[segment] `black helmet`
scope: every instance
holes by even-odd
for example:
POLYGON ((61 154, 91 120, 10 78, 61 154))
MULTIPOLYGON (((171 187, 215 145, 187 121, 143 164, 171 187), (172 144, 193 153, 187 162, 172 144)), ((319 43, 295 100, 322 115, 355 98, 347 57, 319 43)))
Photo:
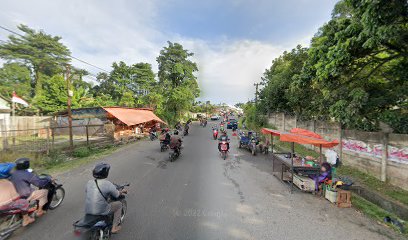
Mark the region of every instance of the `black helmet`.
POLYGON ((108 177, 110 168, 110 165, 106 163, 99 163, 94 167, 93 172, 93 177, 99 179, 103 179, 108 177))
POLYGON ((30 166, 30 159, 28 158, 20 158, 15 161, 16 165, 16 169, 19 170, 27 170, 30 166))
POLYGON ((178 130, 174 130, 173 134, 176 135, 178 135, 178 130))

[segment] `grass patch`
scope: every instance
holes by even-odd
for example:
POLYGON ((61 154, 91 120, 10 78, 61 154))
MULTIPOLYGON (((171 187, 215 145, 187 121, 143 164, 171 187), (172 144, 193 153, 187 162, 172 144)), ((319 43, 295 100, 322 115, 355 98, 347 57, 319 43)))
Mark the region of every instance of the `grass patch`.
POLYGON ((77 158, 81 158, 90 156, 92 154, 91 150, 87 147, 78 147, 80 148, 76 148, 73 152, 73 156, 77 158))
POLYGON ((54 161, 54 164, 48 164, 43 168, 40 169, 39 172, 47 173, 48 174, 53 175, 64 172, 69 170, 83 165, 89 163, 93 162, 101 158, 109 155, 118 150, 125 145, 117 146, 109 145, 102 148, 91 150, 89 156, 79 157, 71 157, 64 155, 59 158, 55 158, 50 161, 54 161), (60 158, 63 159, 61 162, 60 158))
POLYGON ((35 172, 44 173, 51 174, 51 175, 63 172, 80 166, 94 161, 110 154, 119 149, 124 145, 117 146, 113 145, 107 145, 96 148, 78 147, 74 150, 72 154, 69 154, 60 150, 51 151, 48 155, 39 153, 4 152, 0 154, 0 162, 14 162, 18 158, 23 157, 27 157, 31 159, 31 167, 37 171, 35 172))
MULTIPOLYGON (((353 194, 352 197, 352 201, 353 207, 357 209, 368 216, 369 217, 377 221, 383 225, 386 225, 398 232, 400 232, 400 229, 396 226, 392 224, 384 222, 384 217, 388 216, 394 219, 398 219, 398 218, 395 214, 390 213, 374 204, 355 194, 353 194)), ((408 229, 408 224, 399 220, 403 225, 404 229, 408 229)), ((408 237, 408 234, 406 230, 403 234, 403 235, 408 237)))
POLYGON ((357 169, 352 167, 343 165, 337 169, 337 174, 345 176, 350 176, 353 180, 358 182, 368 187, 369 188, 387 196, 405 205, 408 205, 408 191, 404 190, 400 188, 387 183, 385 183, 372 176, 357 169))

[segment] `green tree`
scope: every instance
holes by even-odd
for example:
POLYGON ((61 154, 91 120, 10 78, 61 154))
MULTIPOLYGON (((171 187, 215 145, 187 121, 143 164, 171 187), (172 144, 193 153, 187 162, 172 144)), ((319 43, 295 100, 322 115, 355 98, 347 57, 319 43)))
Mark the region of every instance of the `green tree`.
POLYGON ((196 76, 193 74, 198 71, 197 64, 189 59, 194 54, 183 48, 182 44, 168 42, 168 46, 162 49, 159 56, 157 59, 159 70, 158 75, 160 88, 165 99, 166 118, 170 121, 175 121, 181 117, 183 112, 191 108, 194 100, 200 94, 196 76))
POLYGON ((95 86, 92 91, 95 97, 102 94, 111 96, 116 103, 120 105, 124 104, 133 106, 137 103, 140 105, 145 105, 144 98, 145 93, 153 91, 156 84, 154 71, 153 73, 150 63, 139 63, 131 65, 128 65, 121 61, 118 63, 114 62, 112 65, 113 70, 109 74, 105 73, 100 73, 98 76, 99 85, 95 86), (133 98, 133 104, 129 103, 133 98))
POLYGON ((388 112, 392 109, 401 109, 400 113, 404 115, 408 93, 407 72, 408 60, 407 56, 408 44, 408 34, 407 1, 362 1, 346 0, 338 3, 333 12, 333 18, 321 28, 312 41, 312 45, 309 52, 309 58, 305 68, 309 70, 302 79, 315 88, 322 97, 318 109, 317 115, 327 114, 335 118, 347 127, 369 130, 376 130, 380 120, 384 120, 383 113, 388 112))
POLYGON ((19 25, 18 29, 23 32, 23 35, 10 35, 7 42, 0 44, 0 57, 7 61, 16 62, 21 62, 30 68, 33 74, 32 84, 34 89, 34 95, 40 94, 45 76, 51 77, 61 71, 62 66, 70 61, 70 52, 68 48, 60 42, 61 37, 49 35, 42 31, 36 31, 24 25, 19 25))
POLYGON ((11 96, 12 92, 14 91, 20 96, 28 100, 30 97, 31 85, 31 81, 30 70, 24 65, 20 63, 5 63, 1 69, 0 67, 0 83, 1 81, 0 90, 0 95, 5 96, 11 96))

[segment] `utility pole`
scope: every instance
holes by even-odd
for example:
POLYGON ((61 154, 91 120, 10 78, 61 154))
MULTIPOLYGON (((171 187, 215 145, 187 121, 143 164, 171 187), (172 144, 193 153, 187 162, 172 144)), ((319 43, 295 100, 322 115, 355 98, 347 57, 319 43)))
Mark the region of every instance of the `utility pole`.
POLYGON ((66 68, 66 73, 67 91, 67 110, 68 118, 69 136, 70 150, 72 151, 74 147, 73 142, 72 120, 72 114, 71 107, 73 92, 69 89, 71 88, 70 77, 70 67, 67 63, 66 68))
POLYGON ((255 88, 256 86, 255 99, 255 105, 257 105, 258 101, 258 85, 261 83, 254 83, 255 88))

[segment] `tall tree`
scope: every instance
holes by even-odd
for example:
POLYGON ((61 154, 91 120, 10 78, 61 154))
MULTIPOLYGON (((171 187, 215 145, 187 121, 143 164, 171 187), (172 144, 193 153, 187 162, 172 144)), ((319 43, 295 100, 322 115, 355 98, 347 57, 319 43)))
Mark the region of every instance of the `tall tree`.
POLYGON ((61 37, 49 35, 42 31, 36 31, 24 25, 19 25, 18 29, 23 32, 23 35, 10 35, 8 41, 0 45, 0 57, 8 61, 15 62, 22 62, 30 68, 33 74, 32 84, 35 90, 33 95, 41 94, 43 75, 50 77, 59 72, 62 66, 70 61, 70 52, 68 48, 60 42, 61 37))
POLYGON ((158 75, 160 88, 162 89, 162 93, 165 98, 165 107, 168 115, 167 120, 174 121, 181 117, 182 112, 189 109, 192 105, 195 98, 199 96, 200 91, 198 86, 197 79, 194 73, 198 71, 197 64, 190 59, 194 54, 183 48, 182 44, 176 43, 168 42, 168 46, 164 47, 160 52, 159 58, 158 56, 157 59, 159 70, 158 75))

